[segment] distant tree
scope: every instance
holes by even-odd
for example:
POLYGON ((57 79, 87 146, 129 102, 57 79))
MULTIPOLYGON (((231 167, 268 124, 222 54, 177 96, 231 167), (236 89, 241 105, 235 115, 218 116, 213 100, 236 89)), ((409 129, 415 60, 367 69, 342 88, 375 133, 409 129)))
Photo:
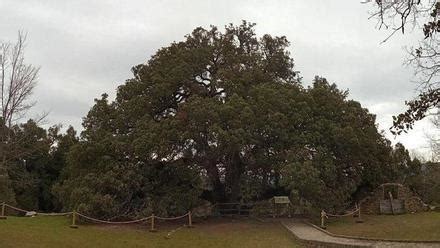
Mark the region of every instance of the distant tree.
POLYGON ((71 148, 79 142, 79 138, 75 129, 70 125, 64 133, 60 133, 61 126, 59 124, 58 126, 54 126, 48 129, 48 138, 52 144, 49 151, 49 160, 47 164, 45 164, 43 172, 44 175, 42 183, 40 187, 41 190, 39 204, 39 209, 50 211, 61 211, 62 205, 55 196, 53 189, 54 185, 60 181, 65 177, 62 173, 67 165, 67 157, 71 148))
POLYGON ((50 162, 49 150, 52 144, 50 139, 48 139, 46 130, 38 126, 35 121, 29 120, 28 122, 18 125, 14 125, 12 128, 11 137, 15 142, 9 146, 9 151, 15 155, 8 156, 7 167, 17 203, 18 206, 28 209, 40 209, 39 205, 43 202, 41 199, 44 193, 42 189, 46 178, 45 168, 50 162), (20 154, 20 156, 16 156, 16 154, 20 154))
POLYGON ((36 84, 38 76, 39 69, 32 65, 25 63, 24 54, 26 35, 19 31, 17 43, 13 44, 6 42, 0 43, 0 108, 1 112, 0 121, 0 129, 1 127, 0 137, 0 202, 3 201, 11 203, 15 203, 14 195, 11 188, 6 166, 8 160, 12 160, 17 158, 19 154, 12 152, 9 148, 15 141, 11 139, 11 129, 15 122, 24 116, 27 110, 33 106, 29 99, 36 84))
POLYGON ((74 129, 70 127, 65 134, 60 134, 60 126, 54 126, 46 130, 38 126, 35 121, 31 120, 19 125, 13 125, 10 138, 16 141, 7 148, 15 154, 20 154, 20 156, 14 156, 14 159, 8 159, 7 162, 8 173, 17 204, 21 208, 46 211, 53 211, 59 209, 60 204, 56 200, 52 192, 52 187, 59 180, 61 172, 65 168, 67 154, 71 147, 78 142, 78 138, 74 129))
POLYGON ((440 206, 440 182, 438 179, 440 176, 440 163, 432 162, 426 162, 421 165, 421 172, 416 175, 410 176, 407 181, 407 184, 420 195, 425 202, 431 205, 440 206))

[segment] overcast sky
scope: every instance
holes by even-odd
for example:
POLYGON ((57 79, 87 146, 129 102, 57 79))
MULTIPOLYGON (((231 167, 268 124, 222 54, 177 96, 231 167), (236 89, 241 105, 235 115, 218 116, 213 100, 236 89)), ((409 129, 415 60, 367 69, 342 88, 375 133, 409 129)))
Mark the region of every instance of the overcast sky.
POLYGON ((403 66, 404 47, 415 45, 422 34, 417 30, 404 36, 398 34, 384 44, 380 44, 390 31, 375 29, 376 22, 368 19, 372 4, 363 4, 356 0, 346 0, 330 1, 326 0, 248 1, 193 1, 130 1, 104 0, 100 1, 80 0, 71 1, 43 0, 0 0, 0 41, 12 41, 16 39, 18 29, 28 32, 28 44, 25 58, 31 63, 41 67, 39 83, 33 96, 37 102, 34 112, 51 111, 46 125, 61 123, 65 126, 71 125, 81 130, 81 122, 96 98, 105 92, 114 97, 116 87, 131 77, 130 68, 134 65, 144 62, 161 47, 180 40, 198 26, 207 27, 212 24, 221 27, 229 23, 239 24, 243 19, 257 23, 256 30, 257 34, 285 35, 291 42, 290 50, 306 85, 317 75, 325 77, 342 89, 349 89, 351 98, 358 101, 376 115, 379 128, 385 130, 387 136, 393 143, 401 142, 412 151, 427 154, 428 143, 425 137, 431 130, 428 120, 418 123, 412 132, 395 138, 387 131, 392 122, 391 116, 405 110, 404 101, 416 95, 411 68, 403 66))

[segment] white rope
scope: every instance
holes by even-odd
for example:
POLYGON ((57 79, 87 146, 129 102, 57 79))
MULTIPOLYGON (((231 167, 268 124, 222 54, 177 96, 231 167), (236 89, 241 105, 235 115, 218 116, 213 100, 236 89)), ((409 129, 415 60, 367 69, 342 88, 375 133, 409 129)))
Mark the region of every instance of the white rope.
POLYGON ((70 212, 56 213, 47 213, 37 212, 36 215, 45 216, 65 216, 70 215, 74 212, 70 212))
POLYGON ((335 214, 330 214, 324 211, 325 215, 329 217, 344 217, 352 215, 360 210, 359 209, 358 207, 357 209, 353 210, 353 211, 346 214, 339 215, 335 214))
POLYGON ((20 212, 25 212, 23 213, 31 212, 29 211, 15 207, 8 204, 4 203, 4 205, 12 209, 20 212))
POLYGON ((64 216, 72 214, 72 212, 54 213, 47 213, 32 211, 30 211, 15 207, 5 203, 3 204, 11 209, 21 212, 26 213, 35 212, 36 215, 47 216, 64 216))
POLYGON ((75 213, 79 216, 91 221, 104 224, 130 224, 142 222, 147 220, 153 217, 151 216, 140 219, 129 221, 120 221, 114 222, 116 221, 110 221, 102 220, 90 217, 80 213, 75 213))
POLYGON ((154 217, 160 220, 175 220, 183 218, 189 215, 189 212, 181 216, 175 217, 162 217, 156 216, 154 217))

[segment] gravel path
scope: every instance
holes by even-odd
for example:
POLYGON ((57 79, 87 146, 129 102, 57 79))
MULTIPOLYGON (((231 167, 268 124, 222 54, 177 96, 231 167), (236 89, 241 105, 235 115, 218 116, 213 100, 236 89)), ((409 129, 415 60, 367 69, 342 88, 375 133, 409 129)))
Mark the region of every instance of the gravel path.
POLYGON ((306 241, 316 241, 326 243, 330 243, 336 245, 341 245, 341 247, 347 246, 362 247, 375 247, 379 248, 396 247, 413 247, 417 248, 428 247, 432 248, 436 247, 440 248, 440 244, 420 243, 413 243, 393 242, 362 240, 346 238, 334 237, 322 232, 315 228, 307 224, 302 222, 288 221, 283 221, 282 224, 299 239, 306 241))

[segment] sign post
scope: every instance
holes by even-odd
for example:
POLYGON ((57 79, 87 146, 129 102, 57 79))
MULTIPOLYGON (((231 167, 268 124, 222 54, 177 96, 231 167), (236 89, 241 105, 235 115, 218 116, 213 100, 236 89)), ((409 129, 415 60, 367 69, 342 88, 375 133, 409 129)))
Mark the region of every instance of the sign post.
POLYGON ((290 207, 291 202, 288 196, 274 196, 273 199, 274 206, 273 217, 274 219, 276 216, 277 205, 278 206, 284 206, 288 211, 288 215, 289 219, 291 217, 290 212, 289 205, 290 207))

